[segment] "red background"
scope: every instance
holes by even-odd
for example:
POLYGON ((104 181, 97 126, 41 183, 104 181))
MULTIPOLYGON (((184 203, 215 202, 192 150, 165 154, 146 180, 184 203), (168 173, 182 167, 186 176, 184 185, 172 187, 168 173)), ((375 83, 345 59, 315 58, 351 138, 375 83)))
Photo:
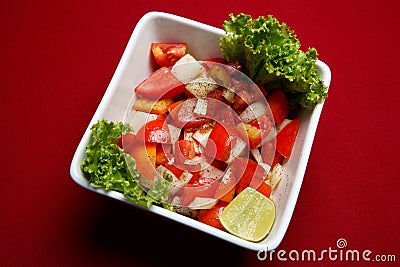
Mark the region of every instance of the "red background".
MULTIPOLYGON (((111 265, 128 266, 165 266, 189 264, 210 265, 217 262, 229 266, 282 265, 275 257, 273 261, 258 261, 256 252, 246 250, 183 226, 142 212, 81 188, 73 182, 69 175, 69 166, 76 147, 110 81, 137 21, 148 11, 162 11, 179 15, 219 27, 230 13, 244 12, 254 16, 272 14, 295 30, 304 47, 312 46, 318 48, 320 59, 331 67, 332 81, 328 99, 324 107, 296 208, 286 235, 278 248, 286 251, 310 249, 321 251, 330 247, 335 249, 338 238, 346 238, 349 249, 371 250, 374 254, 394 254, 400 262, 399 202, 399 140, 400 134, 399 113, 400 9, 398 1, 277 1, 260 0, 256 1, 151 1, 0 1, 1 40, 1 141, 0 220, 0 266, 30 265, 43 266, 111 265)), ((330 261, 327 257, 320 265, 351 264, 347 262, 330 261)))

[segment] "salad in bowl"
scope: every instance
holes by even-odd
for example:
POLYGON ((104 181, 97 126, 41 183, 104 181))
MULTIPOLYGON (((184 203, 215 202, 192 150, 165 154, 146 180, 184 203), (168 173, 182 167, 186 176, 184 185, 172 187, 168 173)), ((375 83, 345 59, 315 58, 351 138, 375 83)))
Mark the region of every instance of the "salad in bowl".
POLYGON ((115 75, 74 157, 71 167, 71 175, 80 184, 91 190, 131 203, 251 249, 272 249, 280 243, 293 211, 323 103, 326 97, 330 79, 329 68, 317 59, 316 49, 300 50, 300 43, 292 30, 272 16, 255 18, 244 14, 232 15, 223 23, 223 30, 165 13, 151 12, 139 22, 115 75), (180 36, 159 29, 172 25, 179 28, 180 36), (154 31, 140 42, 140 53, 137 46, 146 29, 154 31), (139 53, 143 55, 140 62, 132 58, 139 53), (188 38, 189 31, 194 38, 188 38))

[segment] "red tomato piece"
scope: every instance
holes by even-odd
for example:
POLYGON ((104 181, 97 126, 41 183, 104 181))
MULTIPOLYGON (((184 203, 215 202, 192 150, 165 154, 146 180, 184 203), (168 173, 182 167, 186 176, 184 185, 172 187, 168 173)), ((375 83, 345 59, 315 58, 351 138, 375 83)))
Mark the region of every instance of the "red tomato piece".
POLYGON ((253 120, 250 124, 251 125, 258 128, 258 129, 262 130, 268 134, 271 129, 272 129, 272 125, 273 125, 271 121, 267 115, 263 115, 257 119, 253 120))
POLYGON ((269 198, 271 194, 272 189, 270 185, 264 182, 262 182, 258 188, 256 190, 264 195, 269 198))
POLYGON ((209 198, 213 198, 215 195, 216 191, 218 188, 218 183, 216 179, 212 178, 204 178, 200 177, 199 179, 192 184, 189 184, 184 187, 180 198, 181 205, 185 207, 185 206, 189 206, 196 197, 209 198))
POLYGON ((206 211, 199 216, 198 220, 201 222, 221 230, 224 230, 224 228, 220 222, 220 216, 222 212, 228 204, 228 203, 221 201, 219 201, 214 207, 206 211))
POLYGON ((276 150, 274 156, 271 166, 272 169, 276 164, 280 163, 278 164, 282 164, 284 157, 277 151, 276 150))
POLYGON ((283 90, 281 89, 275 89, 268 98, 267 101, 274 118, 276 126, 282 123, 283 121, 287 116, 290 110, 290 105, 288 100, 283 90))
MULTIPOLYGON (((214 185, 218 185, 218 184, 215 178, 206 177, 202 177, 200 176, 193 184, 193 186, 201 186, 213 184, 214 185)), ((214 196, 213 194, 212 196, 214 196)))
POLYGON ((157 119, 148 122, 138 130, 137 137, 140 140, 147 142, 160 143, 169 143, 171 142, 170 135, 167 125, 165 122, 165 119, 157 119))
POLYGON ((206 154, 202 154, 202 158, 205 159, 206 162, 210 164, 214 167, 218 168, 218 169, 223 171, 224 170, 227 168, 227 163, 226 163, 222 161, 216 160, 215 158, 207 156, 206 154))
POLYGON ((263 181, 265 177, 264 170, 259 164, 252 160, 245 158, 235 158, 232 165, 232 173, 237 181, 236 190, 236 194, 238 194, 248 187, 258 188, 263 181))
POLYGON ((155 167, 156 161, 156 143, 135 142, 129 149, 128 153, 135 159, 137 171, 147 179, 151 181, 153 180, 156 173, 155 167))
POLYGON ((276 145, 271 141, 262 145, 261 149, 261 153, 262 161, 263 162, 267 164, 271 165, 273 161, 275 152, 276 150, 274 145, 276 145))
POLYGON ((200 116, 194 113, 194 109, 197 103, 197 99, 189 99, 178 105, 172 110, 171 111, 170 116, 173 120, 173 124, 179 128, 197 128, 207 123, 212 122, 212 119, 207 117, 200 116))
POLYGON ((265 143, 261 148, 261 151, 262 161, 265 163, 269 164, 271 167, 272 168, 278 163, 282 163, 283 159, 283 157, 275 148, 273 143, 271 142, 267 142, 269 143, 265 143))
POLYGON ((210 92, 207 96, 207 117, 213 118, 216 121, 224 125, 228 125, 232 126, 238 124, 240 121, 238 114, 230 107, 228 102, 222 94, 222 90, 217 89, 210 92))
POLYGON ((194 158, 196 154, 194 146, 194 142, 190 140, 179 140, 178 143, 179 143, 179 147, 182 153, 185 158, 190 160, 194 158))
POLYGON ((152 43, 151 48, 151 50, 155 59, 157 63, 160 67, 170 67, 174 65, 177 61, 185 55, 187 50, 187 46, 186 43, 152 43))
POLYGON ((190 185, 196 184, 198 183, 200 178, 201 178, 201 171, 197 171, 199 172, 191 172, 192 176, 191 180, 187 183, 190 185))
POLYGON ((182 174, 184 171, 184 170, 177 167, 173 165, 168 163, 167 161, 163 166, 173 173, 178 179, 182 174))
MULTIPOLYGON (((202 167, 201 166, 200 164, 196 164, 192 165, 193 164, 187 164, 180 162, 174 162, 175 167, 179 168, 180 169, 185 170, 192 173, 196 172, 200 172, 202 167)), ((176 158, 175 156, 175 161, 179 161, 176 158)))
POLYGON ((236 184, 235 179, 232 174, 229 177, 221 181, 215 195, 215 197, 222 201, 227 202, 229 202, 233 200, 236 190, 236 184))
POLYGON ((208 141, 205 148, 204 153, 209 156, 221 161, 225 161, 229 159, 231 149, 232 149, 236 141, 236 137, 230 135, 225 127, 218 123, 216 123, 209 136, 208 141))
POLYGON ((176 163, 185 163, 183 162, 187 159, 190 160, 194 158, 196 155, 194 146, 194 142, 190 140, 179 140, 173 145, 175 145, 174 154, 176 163))
POLYGON ((292 152, 293 148, 297 135, 300 125, 300 120, 301 119, 297 118, 296 119, 287 124, 278 134, 276 138, 276 149, 283 157, 288 158, 290 157, 292 152))
POLYGON ((171 98, 180 94, 185 91, 185 87, 172 73, 168 67, 162 67, 151 74, 148 79, 144 80, 135 88, 135 92, 140 95, 146 98, 155 100, 162 99, 171 98))

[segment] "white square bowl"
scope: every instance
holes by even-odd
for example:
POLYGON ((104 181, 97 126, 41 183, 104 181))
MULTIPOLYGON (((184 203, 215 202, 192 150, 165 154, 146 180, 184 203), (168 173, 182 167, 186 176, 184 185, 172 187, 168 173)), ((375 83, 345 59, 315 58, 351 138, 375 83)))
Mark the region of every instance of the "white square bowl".
MULTIPOLYGON (((127 200, 118 192, 106 192, 89 184, 80 168, 81 164, 85 157, 85 149, 90 140, 91 133, 90 129, 93 124, 102 119, 112 120, 116 122, 123 121, 126 109, 133 94, 133 88, 152 73, 155 67, 155 63, 150 51, 151 42, 185 42, 188 46, 188 52, 198 59, 220 57, 219 40, 225 32, 221 29, 174 15, 158 12, 151 12, 144 15, 137 24, 134 30, 112 79, 74 154, 70 169, 71 178, 78 184, 87 189, 130 204, 137 205, 127 200)), ((256 243, 247 241, 192 219, 156 206, 149 207, 149 211, 194 228, 250 250, 261 251, 273 250, 279 245, 283 238, 293 213, 303 179, 317 126, 323 106, 322 102, 312 109, 305 109, 300 113, 301 125, 291 158, 285 165, 285 175, 272 197, 276 205, 276 215, 275 222, 268 236, 261 241, 256 243)), ((326 85, 329 86, 331 78, 330 68, 324 63, 318 60, 316 64, 320 76, 326 85)))

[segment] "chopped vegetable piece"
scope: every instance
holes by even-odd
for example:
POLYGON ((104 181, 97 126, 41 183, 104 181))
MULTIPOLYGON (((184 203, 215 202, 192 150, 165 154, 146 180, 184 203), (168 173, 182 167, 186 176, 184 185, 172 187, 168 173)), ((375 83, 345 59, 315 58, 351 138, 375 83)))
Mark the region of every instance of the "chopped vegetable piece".
POLYGON ((167 113, 169 109, 169 106, 175 102, 172 98, 161 99, 159 100, 155 100, 143 98, 138 98, 135 102, 132 108, 135 110, 149 113, 161 115, 167 113))
POLYGON ((188 54, 187 54, 178 60, 172 68, 171 71, 176 78, 184 84, 186 84, 190 82, 204 72, 204 68, 192 55, 188 54))
POLYGON ((197 101, 196 99, 188 99, 181 104, 179 105, 171 111, 170 116, 172 118, 174 125, 178 127, 179 128, 197 128, 207 123, 212 122, 212 119, 207 117, 201 116, 194 113, 194 109, 196 105, 197 101))
POLYGON ((283 176, 284 170, 282 165, 278 163, 278 164, 275 165, 271 172, 268 173, 267 178, 271 186, 271 189, 274 190, 275 188, 279 183, 282 180, 283 176))
POLYGON ((207 198, 213 198, 215 195, 215 193, 218 188, 218 183, 216 179, 212 178, 200 178, 192 184, 189 184, 185 186, 182 190, 181 199, 181 205, 185 207, 190 205, 194 200, 196 197, 207 198))
POLYGON ((162 143, 170 143, 171 139, 168 127, 166 123, 165 124, 165 119, 157 119, 148 122, 138 131, 137 135, 137 139, 140 140, 147 142, 162 143))
POLYGON ((225 229, 220 222, 220 215, 225 208, 228 204, 228 203, 221 201, 219 201, 214 207, 201 214, 198 219, 201 222, 221 230, 225 229))
POLYGON ((267 100, 272 113, 275 121, 275 125, 279 125, 282 123, 289 113, 290 109, 290 105, 288 100, 283 90, 281 89, 275 89, 270 95, 267 100))
POLYGON ((236 111, 242 111, 246 109, 248 105, 252 103, 252 97, 248 91, 242 90, 234 98, 232 108, 236 111))
POLYGON ((264 196, 269 197, 270 197, 272 189, 270 185, 265 182, 261 183, 259 187, 258 186, 257 191, 263 194, 264 196))
POLYGON ((278 134, 276 138, 276 148, 279 153, 285 158, 289 158, 291 155, 300 125, 300 120, 301 119, 297 118, 296 119, 292 121, 283 128, 278 134))
POLYGON ((175 143, 174 156, 175 154, 175 161, 180 163, 184 163, 186 159, 187 160, 192 160, 195 156, 196 155, 193 141, 185 140, 180 140, 175 143))
POLYGON ((128 152, 136 161, 136 165, 137 171, 149 182, 144 186, 149 187, 153 185, 152 182, 156 174, 155 169, 157 152, 156 151, 156 143, 135 142, 130 148, 128 152))
POLYGON ((216 123, 214 127, 209 136, 207 144, 204 153, 209 156, 221 161, 225 161, 229 159, 230 153, 234 145, 237 138, 234 136, 230 135, 225 127, 218 123, 216 123))
POLYGON ((222 201, 227 202, 231 202, 234 197, 236 189, 235 185, 236 185, 235 179, 229 170, 224 176, 220 183, 215 195, 216 198, 222 201))
POLYGON ((164 165, 165 164, 168 162, 168 157, 167 159, 166 153, 169 153, 170 150, 172 145, 168 144, 157 144, 156 147, 156 166, 160 165, 164 165))
POLYGON ((169 68, 162 67, 151 74, 149 78, 143 81, 135 88, 135 92, 140 95, 146 98, 156 100, 174 97, 185 91, 185 87, 172 73, 169 68))
POLYGON ((157 63, 160 67, 169 67, 173 66, 176 62, 186 54, 187 47, 186 43, 152 43, 151 46, 151 50, 155 59, 157 63))
POLYGON ((242 123, 241 126, 243 126, 245 131, 247 134, 247 136, 250 148, 251 149, 257 148, 261 143, 262 139, 262 131, 258 128, 246 123, 242 123))
POLYGON ((185 101, 186 100, 180 100, 178 101, 173 103, 168 106, 168 112, 170 112, 171 114, 172 110, 173 110, 185 101))
POLYGON ((231 166, 232 168, 232 173, 237 181, 236 188, 236 194, 240 194, 245 188, 249 187, 258 188, 263 181, 265 177, 264 170, 261 165, 252 160, 245 158, 235 158, 231 166))
POLYGON ((207 94, 219 87, 219 86, 216 81, 209 77, 201 77, 191 81, 185 85, 186 91, 187 89, 188 94, 198 98, 203 98, 207 96, 207 94))
POLYGON ((269 143, 265 143, 261 148, 261 151, 262 161, 270 165, 272 169, 277 163, 282 163, 284 157, 277 151, 272 142, 267 142, 269 143))

